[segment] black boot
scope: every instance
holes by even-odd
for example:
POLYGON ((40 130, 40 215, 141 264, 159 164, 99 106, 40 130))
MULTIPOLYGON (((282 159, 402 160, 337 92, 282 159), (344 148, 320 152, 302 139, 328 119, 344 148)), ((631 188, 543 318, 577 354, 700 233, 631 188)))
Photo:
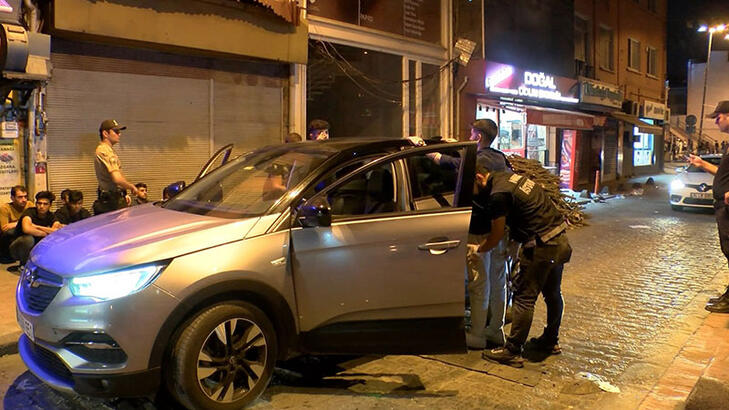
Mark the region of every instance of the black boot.
POLYGON ((729 297, 729 287, 728 285, 725 291, 722 295, 712 298, 711 297, 708 301, 709 304, 715 304, 723 300, 727 300, 729 297))
POLYGON ((711 312, 718 313, 729 313, 729 299, 723 299, 716 303, 712 304, 707 304, 705 307, 706 310, 711 312))

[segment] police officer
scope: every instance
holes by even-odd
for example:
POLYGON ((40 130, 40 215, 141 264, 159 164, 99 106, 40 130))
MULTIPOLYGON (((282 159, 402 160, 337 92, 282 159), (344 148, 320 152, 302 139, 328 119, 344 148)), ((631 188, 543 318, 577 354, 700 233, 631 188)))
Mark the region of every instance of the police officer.
POLYGON ((528 336, 532 321, 535 303, 539 294, 543 294, 547 308, 547 324, 542 335, 531 340, 535 348, 550 354, 561 354, 558 337, 563 309, 561 286, 563 265, 570 260, 572 250, 565 234, 567 225, 563 217, 539 185, 525 177, 508 172, 492 172, 485 161, 478 159, 474 202, 480 202, 489 208, 491 216, 491 231, 479 247, 479 252, 485 252, 494 248, 502 238, 508 225, 512 239, 522 244, 522 254, 520 260, 520 269, 514 279, 514 291, 512 325, 505 346, 483 351, 483 358, 518 367, 523 366, 522 350, 528 336))
POLYGON ((98 185, 98 199, 92 204, 95 215, 119 209, 128 206, 126 189, 138 197, 144 196, 134 185, 127 181, 122 173, 119 159, 112 146, 120 142, 121 132, 127 128, 119 124, 115 119, 103 120, 99 128, 100 142, 96 149, 94 166, 98 185))

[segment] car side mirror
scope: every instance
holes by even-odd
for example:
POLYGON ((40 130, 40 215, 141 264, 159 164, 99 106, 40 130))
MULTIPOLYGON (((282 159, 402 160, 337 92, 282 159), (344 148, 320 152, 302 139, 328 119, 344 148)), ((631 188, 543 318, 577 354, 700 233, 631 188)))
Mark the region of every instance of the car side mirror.
POLYGON ((331 226, 331 209, 330 205, 325 197, 319 197, 309 201, 308 201, 299 207, 298 218, 303 227, 324 227, 331 226))

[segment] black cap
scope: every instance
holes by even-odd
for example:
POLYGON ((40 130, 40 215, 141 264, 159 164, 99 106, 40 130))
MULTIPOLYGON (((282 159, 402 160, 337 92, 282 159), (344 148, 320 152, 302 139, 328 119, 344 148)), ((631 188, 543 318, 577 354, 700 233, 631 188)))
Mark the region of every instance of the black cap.
POLYGON ((99 131, 105 131, 114 129, 115 130, 125 130, 127 126, 123 126, 113 119, 108 119, 106 120, 105 120, 100 124, 99 131))
POLYGON ((715 118, 719 116, 719 114, 729 114, 729 100, 723 100, 725 101, 720 101, 717 105, 714 111, 706 116, 708 118, 715 118))

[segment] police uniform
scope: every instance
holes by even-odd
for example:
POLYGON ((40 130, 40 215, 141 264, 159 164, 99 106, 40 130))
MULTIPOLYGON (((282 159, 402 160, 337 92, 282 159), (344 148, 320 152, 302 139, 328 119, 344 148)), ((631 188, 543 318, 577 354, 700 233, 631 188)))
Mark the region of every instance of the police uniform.
POLYGON ((572 250, 565 234, 567 225, 563 217, 540 186, 533 181, 520 175, 503 172, 493 172, 487 185, 476 197, 476 201, 485 201, 490 210, 492 219, 505 218, 512 239, 523 244, 520 260, 520 269, 514 279, 514 292, 511 334, 506 338, 506 348, 514 354, 520 354, 528 336, 532 321, 535 303, 539 294, 543 294, 547 308, 547 323, 541 340, 546 344, 557 345, 563 307, 561 284, 563 265, 570 260, 572 250))
POLYGON ((110 145, 102 142, 96 147, 95 154, 94 167, 98 185, 98 198, 93 205, 94 214, 97 215, 101 213, 108 212, 126 207, 125 190, 119 188, 114 182, 112 176, 112 172, 121 170, 121 163, 118 156, 110 145))

